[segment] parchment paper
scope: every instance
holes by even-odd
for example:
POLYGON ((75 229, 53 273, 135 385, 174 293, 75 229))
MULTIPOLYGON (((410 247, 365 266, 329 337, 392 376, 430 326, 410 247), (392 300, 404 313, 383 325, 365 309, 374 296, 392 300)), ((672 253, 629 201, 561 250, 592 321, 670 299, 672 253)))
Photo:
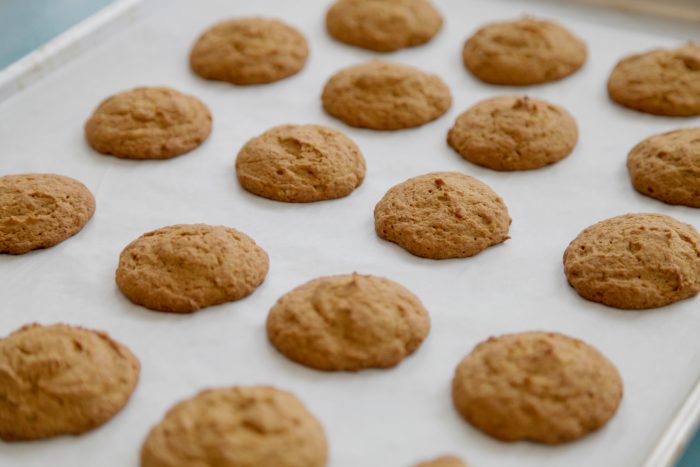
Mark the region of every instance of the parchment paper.
POLYGON ((66 322, 104 330, 131 348, 142 362, 142 379, 127 408, 103 427, 83 436, 16 444, 0 444, 0 466, 137 466, 140 446, 147 433, 173 403, 209 386, 271 384, 294 392, 323 423, 329 439, 332 467, 405 466, 447 452, 458 454, 474 466, 636 466, 646 457, 700 373, 700 298, 652 311, 624 312, 585 301, 568 286, 562 268, 562 251, 581 230, 596 221, 627 212, 661 212, 700 227, 700 211, 670 206, 635 193, 629 182, 624 162, 631 146, 653 133, 700 124, 700 120, 651 117, 623 109, 608 101, 604 86, 609 72, 620 56, 658 46, 674 46, 700 32, 579 8, 539 2, 472 0, 436 1, 446 20, 445 28, 429 45, 380 57, 415 65, 441 75, 451 87, 455 103, 446 116, 424 127, 392 133, 352 129, 322 113, 319 96, 326 79, 338 69, 378 55, 333 42, 322 25, 327 2, 270 0, 190 2, 179 0, 153 3, 131 27, 0 105, 0 172, 58 172, 82 180, 98 200, 95 217, 79 235, 51 249, 16 257, 0 256, 0 332, 4 335, 29 322, 66 322), (602 431, 558 448, 527 443, 503 444, 485 436, 460 419, 451 404, 450 383, 455 366, 476 344, 492 335, 538 329, 564 332, 595 345, 621 369, 626 393, 618 413, 602 431), (280 295, 315 276, 354 272, 383 275, 404 284, 422 299, 432 317, 432 331, 421 349, 395 369, 352 374, 316 372, 286 360, 269 345, 263 328, 268 310, 280 295), (144 232, 170 224, 197 222, 229 225, 250 234, 270 254, 271 266, 267 281, 249 298, 186 316, 157 313, 131 304, 115 287, 114 273, 121 248, 144 232), (387 189, 409 177, 436 170, 458 170, 480 178, 504 198, 513 219, 510 240, 469 259, 438 261, 417 258, 374 235, 372 209, 387 189), (279 123, 323 123, 346 131, 362 148, 368 167, 366 182, 347 199, 308 204, 284 204, 249 195, 237 185, 233 167, 236 152, 246 140, 279 123), (445 145, 446 133, 458 114, 484 97, 521 91, 566 106, 578 120, 581 140, 572 156, 554 166, 529 172, 498 173, 467 163, 445 145), (97 104, 110 94, 139 85, 167 85, 202 98, 214 113, 214 131, 207 142, 191 154, 163 162, 126 161, 94 153, 84 142, 82 125, 97 104), (590 57, 583 70, 560 82, 521 89, 485 85, 472 78, 461 65, 462 41, 485 21, 514 18, 524 13, 559 19, 587 41, 590 57), (201 80, 188 70, 189 48, 200 32, 218 20, 240 15, 261 15, 281 18, 306 32, 311 54, 305 69, 296 76, 267 86, 240 87, 201 80))

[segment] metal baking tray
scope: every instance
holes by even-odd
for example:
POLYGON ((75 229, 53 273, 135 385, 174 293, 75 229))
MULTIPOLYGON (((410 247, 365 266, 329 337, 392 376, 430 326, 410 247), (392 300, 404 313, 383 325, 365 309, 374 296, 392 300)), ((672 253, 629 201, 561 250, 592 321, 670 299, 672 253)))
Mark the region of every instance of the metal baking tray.
POLYGON ((79 235, 53 248, 17 257, 0 256, 0 331, 3 335, 29 322, 67 322, 104 330, 129 346, 142 361, 142 379, 129 405, 107 425, 86 435, 28 443, 0 444, 0 466, 136 466, 142 438, 174 402, 207 387, 237 384, 272 384, 296 393, 325 426, 331 450, 330 467, 404 466, 445 453, 455 453, 476 466, 671 466, 697 425, 700 408, 699 300, 688 300, 662 309, 639 312, 615 310, 583 300, 567 285, 560 260, 567 244, 587 225, 624 212, 663 212, 700 227, 700 211, 666 205, 635 193, 629 182, 624 163, 628 150, 646 136, 675 128, 700 125, 700 118, 676 119, 638 114, 610 103, 605 90, 606 77, 618 59, 630 53, 700 39, 700 31, 693 25, 553 1, 475 0, 468 2, 434 0, 447 22, 437 38, 425 46, 380 56, 428 69, 442 76, 451 87, 455 103, 445 117, 418 129, 384 133, 349 128, 322 112, 319 96, 326 79, 339 68, 378 56, 334 42, 324 32, 323 16, 329 2, 265 0, 255 2, 120 0, 0 73, 0 173, 57 172, 84 181, 98 199, 95 217, 79 235), (524 443, 504 444, 486 437, 458 417, 450 402, 449 385, 456 364, 474 345, 492 335, 535 329, 560 331, 594 344, 619 367, 625 382, 625 396, 618 413, 604 429, 577 442, 555 447, 524 443), (322 373, 297 366, 277 354, 267 342, 263 326, 268 309, 282 293, 316 276, 354 271, 382 275, 404 284, 421 298, 432 316, 432 332, 418 352, 394 369, 353 374, 322 373), (250 234, 271 256, 271 270, 265 283, 250 298, 185 316, 154 313, 130 304, 114 286, 114 271, 120 250, 141 233, 166 225, 191 222, 226 224, 250 234), (434 261, 416 258, 374 235, 371 209, 389 187, 414 175, 437 170, 459 170, 485 181, 506 200, 513 220, 510 240, 469 259, 434 261), (301 205, 278 203, 251 196, 236 184, 233 167, 236 152, 246 140, 277 124, 313 122, 341 128, 358 143, 368 162, 365 183, 346 199, 301 205), (458 114, 477 101, 495 94, 524 92, 563 105, 579 120, 580 141, 572 156, 548 168, 520 173, 500 173, 470 165, 445 145, 446 132, 458 114), (139 85, 167 85, 202 98, 214 113, 214 130, 209 140, 193 153, 167 161, 126 161, 93 153, 83 140, 82 125, 97 104, 110 94, 139 85), (526 14, 559 20, 586 40, 590 57, 582 70, 561 82, 523 88, 489 86, 474 79, 463 69, 460 53, 464 39, 483 23, 526 14), (310 41, 310 58, 302 73, 269 86, 241 87, 201 80, 190 72, 186 55, 199 32, 220 19, 246 15, 276 16, 300 28, 310 41))

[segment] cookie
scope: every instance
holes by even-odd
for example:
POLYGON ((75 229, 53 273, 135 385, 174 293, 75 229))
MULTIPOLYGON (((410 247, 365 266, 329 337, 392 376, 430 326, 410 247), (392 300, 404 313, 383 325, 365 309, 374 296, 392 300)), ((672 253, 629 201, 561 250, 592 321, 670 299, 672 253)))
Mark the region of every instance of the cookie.
POLYGON ((212 117, 207 106, 195 97, 181 93, 173 89, 162 87, 140 87, 111 96, 103 101, 85 124, 86 139, 92 148, 101 153, 127 159, 167 159, 189 152, 206 140, 211 131, 212 117))
POLYGON ((504 441, 526 440, 549 444, 557 444, 575 440, 601 428, 616 412, 623 394, 623 385, 620 375, 614 365, 596 349, 580 340, 556 333, 528 332, 490 338, 476 346, 458 365, 452 384, 452 396, 456 409, 473 426, 495 438, 504 441))
POLYGON ((32 250, 54 246, 79 232, 91 218, 95 210, 95 199, 89 190, 79 181, 65 176, 52 174, 21 174, 0 177, 0 253, 23 254, 32 250))
POLYGON ((329 79, 323 90, 322 99, 323 106, 326 112, 351 126, 379 130, 395 130, 420 126, 442 116, 451 106, 451 94, 446 84, 437 76, 409 66, 387 61, 374 60, 366 63, 349 67, 338 72, 329 79))
POLYGON ((656 115, 675 116, 693 116, 700 115, 700 46, 691 42, 679 48, 673 49, 656 49, 624 58, 615 66, 608 80, 607 87, 610 98, 617 103, 634 110, 656 115))
POLYGON ((564 268, 569 284, 584 298, 613 307, 624 309, 643 309, 661 307, 696 295, 700 290, 700 236, 694 227, 662 214, 628 214, 608 219, 586 228, 570 244, 564 254, 564 268))
POLYGON ((46 326, 32 324, 23 327, 0 340, 0 438, 7 441, 33 440, 63 435, 78 435, 98 427, 111 419, 126 405, 138 382, 140 370, 139 361, 128 349, 102 332, 61 324, 46 326))
POLYGON ((419 347, 429 332, 430 324, 429 315, 418 298, 399 284, 381 277, 354 274, 318 278, 300 286, 282 296, 270 310, 267 320, 267 332, 270 342, 285 356, 303 365, 322 370, 337 371, 356 371, 368 368, 386 368, 395 366, 419 347))
POLYGON ((275 200, 287 202, 309 202, 332 199, 347 196, 363 182, 366 169, 364 157, 354 142, 342 132, 319 125, 281 125, 273 128, 247 142, 238 154, 236 162, 236 173, 242 187, 253 194, 275 200))
POLYGON ((240 299, 252 293, 265 279, 269 265, 268 255, 248 236, 232 228, 199 224, 183 224, 165 227, 145 234, 129 244, 121 253, 116 274, 116 283, 126 297, 134 303, 153 310, 180 313, 194 312, 202 308, 240 299))
POLYGON ((501 96, 481 101, 460 115, 448 133, 447 143, 465 159, 480 166, 503 171, 536 169, 557 162, 566 157, 573 151, 578 139, 577 125, 573 117, 563 108, 539 99, 533 99, 526 96, 501 96))
POLYGON ((700 207, 700 127, 681 129, 652 136, 644 140, 635 146, 628 155, 627 166, 634 188, 641 193, 669 204, 684 205, 691 207, 700 207))
POLYGON ((337 0, 328 11, 326 17, 326 26, 330 35, 338 41, 351 45, 379 52, 390 52, 406 47, 411 47, 424 44, 431 40, 441 28, 443 21, 441 15, 428 0, 337 0))
POLYGON ((238 85, 266 84, 286 78, 299 72, 305 65, 308 54, 308 46, 305 37, 296 29, 280 21, 263 18, 242 18, 220 22, 204 32, 197 40, 190 53, 190 64, 193 71, 202 78, 229 82, 238 85))
POLYGON ((468 257, 476 254, 490 246, 503 242, 509 238, 508 232, 511 219, 503 200, 484 183, 472 177, 456 172, 433 172, 406 180, 390 189, 375 207, 374 214, 376 232, 379 237, 397 244, 416 256, 437 259, 468 257))
POLYGON ((449 455, 451 456, 442 456, 436 459, 429 461, 419 463, 414 467, 468 467, 458 457, 449 455))
POLYGON ((582 40, 575 36, 567 29, 556 22, 527 17, 513 21, 492 23, 481 28, 465 42, 463 50, 463 62, 467 69, 479 79, 487 83, 502 85, 528 85, 544 83, 559 80, 574 73, 585 63, 587 56, 586 47, 582 40))
POLYGON ((319 422, 293 394, 270 387, 252 386, 204 390, 192 398, 178 403, 169 410, 162 421, 151 430, 143 445, 141 452, 141 467, 217 466, 222 467, 246 466, 267 467, 322 467, 327 464, 328 450, 325 434, 319 422))

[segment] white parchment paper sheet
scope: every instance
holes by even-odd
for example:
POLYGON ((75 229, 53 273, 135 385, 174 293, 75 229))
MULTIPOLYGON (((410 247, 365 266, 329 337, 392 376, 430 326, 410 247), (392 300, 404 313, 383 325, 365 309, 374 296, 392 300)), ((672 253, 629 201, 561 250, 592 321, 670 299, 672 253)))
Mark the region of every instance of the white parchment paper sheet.
POLYGON ((700 119, 670 119, 639 114, 611 104, 604 89, 607 75, 620 56, 658 46, 673 46, 700 33, 687 28, 646 30, 649 21, 619 23, 602 13, 548 3, 505 1, 436 1, 447 21, 439 36, 426 46, 382 56, 437 72, 451 87, 455 104, 445 117, 415 130, 376 132, 349 128, 322 113, 319 96, 324 82, 336 69, 377 56, 334 42, 324 32, 325 1, 198 1, 159 1, 131 27, 0 106, 0 173, 57 172, 82 180, 98 200, 95 217, 79 235, 51 249, 0 259, 0 333, 5 334, 28 322, 67 322, 105 330, 135 351, 142 363, 142 379, 127 408, 102 428, 84 436, 18 444, 0 444, 0 466, 137 466, 140 445, 148 430, 173 403, 207 387, 240 384, 271 384, 296 393, 327 428, 332 467, 403 466, 446 452, 457 453, 474 466, 636 466, 645 458, 700 373, 700 314, 698 298, 653 311, 622 312, 582 300, 566 283, 561 258, 566 245, 587 225, 625 212, 662 212, 700 227, 700 212, 689 208, 669 206, 635 193, 629 182, 624 162, 630 148, 646 136, 677 127, 699 125, 700 119), (618 413, 605 429, 578 442, 554 448, 527 443, 501 444, 481 434, 459 418, 451 405, 450 382, 456 364, 473 346, 491 335, 537 329, 562 331, 598 346, 619 368, 625 381, 625 396, 618 413), (351 374, 317 372, 287 361, 268 344, 263 326, 269 309, 281 294, 316 276, 354 271, 382 275, 404 284, 422 299, 432 316, 432 332, 418 352, 395 369, 351 374), (272 268, 266 281, 250 298, 183 316, 152 312, 129 303, 114 285, 114 273, 121 248, 144 232, 171 224, 198 222, 229 225, 250 234, 270 255, 272 268), (486 182, 505 199, 513 219, 510 240, 471 259, 436 261, 417 258, 374 235, 372 209, 388 188, 409 177, 436 170, 461 170, 486 182), (246 140, 279 123, 324 123, 344 130, 360 145, 369 166, 364 184, 348 198, 312 204, 284 204, 255 197, 239 188, 232 169, 237 151, 246 140), (567 107, 580 123, 580 142, 571 157, 549 168, 521 173, 499 173, 468 164, 445 145, 446 132, 458 114, 477 101, 495 94, 524 91, 567 107), (125 161, 97 154, 84 143, 82 125, 97 104, 110 94, 139 85, 168 85, 202 98, 212 109, 215 129, 207 142, 191 154, 164 162, 125 161), (460 58, 464 38, 485 22, 516 17, 524 13, 559 19, 587 41, 591 57, 580 72, 561 82, 519 90, 481 84, 464 71, 460 58), (189 71, 187 59, 190 46, 201 31, 218 20, 240 15, 281 17, 307 34, 311 53, 305 69, 295 77, 267 86, 241 87, 201 80, 189 71))

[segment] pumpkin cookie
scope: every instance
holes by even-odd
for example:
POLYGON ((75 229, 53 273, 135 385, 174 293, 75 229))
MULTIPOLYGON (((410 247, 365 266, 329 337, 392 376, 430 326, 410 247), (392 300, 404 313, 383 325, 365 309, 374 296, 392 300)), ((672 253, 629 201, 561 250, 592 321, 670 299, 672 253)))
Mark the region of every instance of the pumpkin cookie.
POLYGON ((582 341, 558 333, 528 332, 491 338, 479 344, 457 367, 452 386, 453 401, 458 411, 469 423, 491 436, 503 441, 527 440, 550 444, 556 444, 576 440, 604 426, 617 410, 623 394, 623 383, 615 366, 596 349, 582 341))
POLYGON ((140 87, 111 96, 100 104, 85 125, 85 132, 88 143, 98 152, 128 159, 167 159, 189 152, 206 140, 211 131, 212 117, 206 105, 196 98, 166 87, 140 87))
POLYGON ((52 174, 21 174, 0 177, 0 253, 21 254, 37 249, 51 247, 78 233, 91 218, 95 210, 95 200, 92 194, 82 183, 69 177, 52 174))
POLYGON ((308 46, 305 38, 298 30, 280 21, 262 18, 245 18, 224 21, 215 25, 203 33, 197 40, 190 54, 190 64, 193 71, 205 79, 225 81, 238 85, 266 84, 286 78, 299 72, 305 64, 308 54, 308 46))
POLYGON ((294 361, 316 369, 336 371, 355 371, 368 368, 385 368, 394 366, 417 349, 428 334, 430 326, 429 315, 417 297, 397 283, 380 277, 354 274, 317 278, 283 295, 271 309, 267 321, 267 333, 271 343, 283 354, 294 361))
POLYGON ((141 452, 141 467, 181 467, 187 465, 214 466, 299 467, 324 467, 327 463, 328 451, 326 439, 322 426, 294 395, 271 387, 253 386, 204 390, 193 398, 178 403, 168 411, 163 420, 152 429, 144 443, 141 452))
POLYGON ((700 127, 676 130, 652 136, 644 140, 635 146, 628 155, 627 166, 633 186, 638 192, 670 204, 684 205, 692 207, 700 207, 700 127))
POLYGON ((421 45, 431 40, 442 27, 442 17, 428 0, 337 0, 328 11, 326 17, 326 26, 330 35, 339 41, 351 45, 380 52, 390 52, 401 48, 421 45))
POLYGON ((542 100, 529 98, 525 96, 501 96, 481 101, 460 115, 453 126, 449 131, 447 141, 463 158, 478 165, 497 170, 526 170, 538 168, 557 162, 570 154, 575 146, 578 138, 578 132, 575 120, 565 109, 542 100))
POLYGON ((700 235, 691 225, 680 222, 668 216, 659 214, 628 214, 608 219, 588 227, 569 245, 564 254, 565 273, 570 284, 584 298, 610 306, 625 309, 644 309, 664 306, 695 295, 700 291, 700 235))
POLYGON ((419 126, 436 119, 443 115, 451 105, 451 94, 446 84, 437 76, 406 65, 385 61, 374 60, 366 63, 345 68, 331 77, 325 86, 322 96, 323 106, 326 112, 351 126, 381 130, 394 130, 419 126))
POLYGON ((624 58, 616 65, 609 78, 607 86, 610 98, 623 106, 646 113, 669 116, 691 116, 700 115, 700 46, 691 42, 679 48, 673 49, 656 49, 624 58))
POLYGON ((379 237, 397 244, 414 255, 434 259, 442 259, 473 256, 488 247, 506 241, 511 220, 503 200, 485 184, 474 178, 457 172, 435 172, 409 179, 391 188, 376 206, 374 212, 375 228, 379 237))
POLYGON ((136 386, 139 377, 140 367, 138 360, 126 347, 114 341, 105 333, 61 324, 46 326, 32 324, 23 327, 0 340, 0 438, 7 441, 40 439, 69 434, 78 435, 104 424, 118 413, 127 403, 136 386))
POLYGON ((153 310, 182 313, 194 312, 202 308, 240 299, 252 293, 263 281, 268 271, 268 255, 249 236, 231 228, 198 224, 168 226, 145 234, 131 243, 122 251, 116 273, 116 283, 126 297, 134 303, 153 310))
POLYGON ((483 27, 467 40, 463 49, 463 60, 466 67, 479 79, 487 83, 503 85, 525 85, 538 84, 558 80, 570 75, 579 69, 586 61, 587 53, 585 44, 564 27, 555 22, 527 17, 515 21, 492 23, 483 27))
POLYGON ((451 456, 442 456, 436 459, 419 463, 414 467, 467 467, 465 463, 461 461, 458 457, 449 455, 451 456))
POLYGON ((363 156, 356 144, 342 132, 319 125, 283 125, 271 129, 247 142, 238 154, 236 162, 236 172, 240 183, 247 191, 266 198, 288 202, 308 202, 332 199, 347 196, 363 182, 366 168, 363 156))

